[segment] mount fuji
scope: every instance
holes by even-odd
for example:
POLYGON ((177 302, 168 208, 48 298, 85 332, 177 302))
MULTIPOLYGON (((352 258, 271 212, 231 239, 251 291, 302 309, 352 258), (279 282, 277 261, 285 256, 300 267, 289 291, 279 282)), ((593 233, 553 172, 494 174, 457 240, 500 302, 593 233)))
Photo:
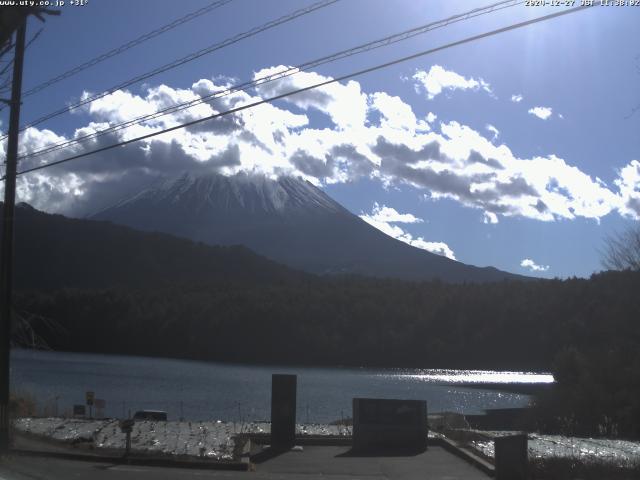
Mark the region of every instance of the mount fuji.
POLYGON ((232 176, 210 173, 203 175, 184 174, 176 179, 165 181, 90 216, 91 219, 109 221, 141 230, 162 232, 213 245, 243 245, 266 257, 294 268, 318 274, 353 274, 414 280, 439 279, 446 282, 484 282, 527 278, 490 267, 482 268, 461 263, 406 244, 381 232, 350 212, 318 188, 302 179, 284 176, 275 180, 262 176, 242 173, 232 176))

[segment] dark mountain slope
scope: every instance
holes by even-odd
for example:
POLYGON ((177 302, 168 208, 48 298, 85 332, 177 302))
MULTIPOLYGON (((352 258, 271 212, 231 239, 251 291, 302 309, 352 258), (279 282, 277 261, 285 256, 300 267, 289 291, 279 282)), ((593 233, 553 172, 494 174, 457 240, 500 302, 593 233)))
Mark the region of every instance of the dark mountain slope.
POLYGON ((205 283, 217 281, 236 282, 274 282, 292 280, 307 276, 262 257, 241 246, 215 247, 164 234, 142 232, 107 222, 73 219, 41 212, 21 203, 16 210, 15 241, 15 287, 21 289, 57 289, 66 287, 97 288, 117 285, 142 286, 164 285, 183 283, 205 283))
POLYGON ((210 174, 197 177, 187 175, 141 192, 133 197, 95 214, 92 218, 110 221, 147 231, 160 231, 214 245, 242 244, 267 257, 295 268, 321 274, 334 273, 347 273, 415 280, 439 279, 449 282, 482 282, 526 278, 489 267, 481 268, 461 263, 408 245, 384 234, 347 210, 313 185, 300 179, 282 177, 276 180, 242 174, 231 177, 210 174))

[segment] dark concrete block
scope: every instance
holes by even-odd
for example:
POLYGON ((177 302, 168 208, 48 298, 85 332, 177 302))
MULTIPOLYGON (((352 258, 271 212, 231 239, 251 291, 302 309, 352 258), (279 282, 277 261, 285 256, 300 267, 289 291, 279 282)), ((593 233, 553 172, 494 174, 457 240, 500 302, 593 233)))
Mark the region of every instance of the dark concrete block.
POLYGON ((295 441, 296 413, 296 399, 297 375, 276 374, 272 374, 272 381, 271 420, 271 442, 273 447, 280 448, 286 448, 294 445, 295 441))
POLYGON ((376 399, 353 398, 353 449, 360 452, 377 450, 386 451, 410 450, 415 451, 425 450, 427 446, 428 429, 427 420, 427 401, 417 400, 376 399))
POLYGON ((495 450, 495 464, 496 480, 526 480, 528 473, 528 439, 526 434, 520 434, 501 437, 494 438, 495 450))

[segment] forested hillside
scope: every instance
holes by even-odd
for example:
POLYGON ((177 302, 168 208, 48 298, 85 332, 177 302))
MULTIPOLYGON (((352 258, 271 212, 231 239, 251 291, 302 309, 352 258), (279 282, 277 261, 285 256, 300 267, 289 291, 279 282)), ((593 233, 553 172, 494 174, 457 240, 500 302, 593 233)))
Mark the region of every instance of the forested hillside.
POLYGON ((427 367, 455 367, 547 370, 553 366, 554 356, 564 348, 574 346, 587 356, 614 350, 634 355, 640 338, 640 274, 628 272, 598 274, 589 279, 484 284, 450 285, 437 282, 414 283, 356 277, 334 278, 307 277, 303 280, 269 283, 217 281, 204 284, 179 284, 156 288, 68 289, 46 292, 21 293, 17 303, 20 309, 54 320, 66 329, 64 334, 41 333, 55 349, 171 356, 215 360, 427 367))
POLYGON ((44 290, 70 287, 91 288, 103 288, 117 285, 132 287, 169 285, 182 282, 210 282, 222 279, 255 283, 297 279, 308 276, 271 261, 242 246, 210 246, 165 234, 141 232, 106 222, 82 220, 44 213, 21 203, 16 210, 14 275, 16 289, 44 290))

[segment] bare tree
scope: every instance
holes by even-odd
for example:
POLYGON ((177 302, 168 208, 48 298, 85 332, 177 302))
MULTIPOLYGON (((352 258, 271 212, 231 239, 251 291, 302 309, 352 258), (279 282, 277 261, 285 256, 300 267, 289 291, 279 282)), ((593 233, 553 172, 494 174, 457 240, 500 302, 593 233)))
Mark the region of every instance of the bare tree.
POLYGON ((627 270, 640 271, 640 223, 636 223, 625 230, 612 235, 608 236, 606 240, 606 247, 603 253, 602 263, 605 268, 611 270, 627 270))

